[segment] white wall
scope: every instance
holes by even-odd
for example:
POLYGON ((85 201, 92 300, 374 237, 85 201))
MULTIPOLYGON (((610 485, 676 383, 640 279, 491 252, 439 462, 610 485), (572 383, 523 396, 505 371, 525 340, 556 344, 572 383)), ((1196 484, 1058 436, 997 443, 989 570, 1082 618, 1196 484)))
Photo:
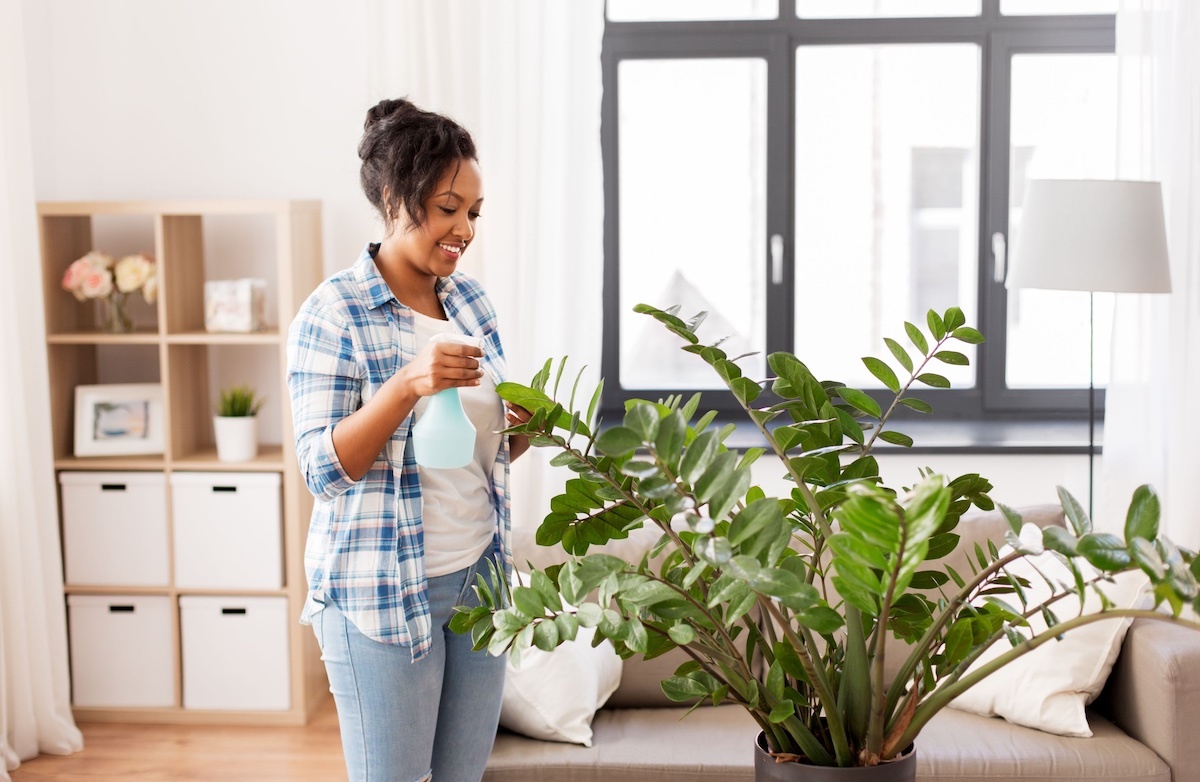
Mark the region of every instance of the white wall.
MULTIPOLYGON (((369 101, 365 3, 360 0, 329 3, 312 0, 24 0, 36 199, 43 200, 242 198, 320 199, 323 204, 324 256, 327 273, 351 264, 366 241, 377 239, 379 222, 359 189, 356 147, 369 101)), ((262 388, 274 388, 273 369, 254 366, 252 351, 211 357, 213 386, 246 380, 262 388)), ((265 268, 256 274, 253 261, 210 259, 224 276, 268 276, 265 268)), ((225 245, 256 246, 257 236, 236 237, 225 245)), ((266 442, 279 441, 279 426, 272 426, 261 435, 266 442)), ((130 367, 131 374, 157 374, 157 367, 130 367)), ((220 254, 221 240, 210 237, 209 256, 220 254)), ((264 410, 264 422, 278 421, 278 410, 264 410)))

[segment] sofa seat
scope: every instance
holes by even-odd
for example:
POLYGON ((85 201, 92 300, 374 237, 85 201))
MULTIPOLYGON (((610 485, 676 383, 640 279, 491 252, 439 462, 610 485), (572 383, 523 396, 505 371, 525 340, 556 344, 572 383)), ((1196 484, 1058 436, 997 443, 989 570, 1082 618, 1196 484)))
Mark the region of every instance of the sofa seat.
MULTIPOLYGON (((681 721, 682 708, 601 709, 595 718, 593 747, 533 740, 503 730, 498 734, 485 779, 489 782, 527 782, 531 780, 554 780, 564 782, 689 782, 748 782, 754 779, 751 743, 759 729, 740 706, 726 705, 699 709, 681 721)), ((1098 714, 1088 713, 1093 739, 1063 737, 948 708, 934 717, 918 739, 918 779, 945 782, 1059 782, 1066 780, 1127 780, 1131 782, 1171 782, 1170 768, 1152 751, 1098 714)))
POLYGON ((745 782, 753 779, 752 743, 759 727, 740 705, 730 704, 700 708, 681 720, 686 708, 601 708, 593 723, 593 747, 529 739, 501 729, 497 736, 484 782, 529 782, 533 779, 560 782, 691 782, 745 782))
POLYGON ((1171 770, 1157 754, 1092 710, 1087 717, 1094 736, 1089 739, 1064 737, 1012 724, 999 718, 989 718, 953 709, 944 709, 927 724, 917 739, 919 779, 943 782, 1059 782, 1065 780, 1128 780, 1132 782, 1172 782, 1171 770))

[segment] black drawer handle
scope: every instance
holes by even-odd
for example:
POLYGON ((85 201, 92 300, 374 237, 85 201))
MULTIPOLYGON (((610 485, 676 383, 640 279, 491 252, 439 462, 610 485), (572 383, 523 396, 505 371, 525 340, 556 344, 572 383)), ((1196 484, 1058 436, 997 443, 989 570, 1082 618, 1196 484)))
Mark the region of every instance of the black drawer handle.
POLYGON ((109 605, 108 609, 110 613, 134 613, 136 608, 132 605, 109 605))
POLYGON ((230 492, 237 493, 237 486, 212 486, 212 492, 230 492))
POLYGON ((101 491, 126 491, 126 484, 120 483, 107 483, 105 484, 101 484, 101 491))
POLYGON ((247 610, 244 608, 222 608, 220 612, 224 615, 243 615, 247 613, 247 610))

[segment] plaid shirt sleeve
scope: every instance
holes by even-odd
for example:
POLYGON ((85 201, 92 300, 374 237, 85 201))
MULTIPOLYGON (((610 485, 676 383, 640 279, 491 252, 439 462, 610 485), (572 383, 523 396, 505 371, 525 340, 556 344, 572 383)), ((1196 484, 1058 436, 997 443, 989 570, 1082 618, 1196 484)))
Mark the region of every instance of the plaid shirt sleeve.
POLYGON ((287 347, 288 361, 287 382, 292 403, 297 455, 300 469, 309 489, 317 499, 331 500, 354 485, 341 465, 333 445, 332 433, 335 424, 359 408, 362 384, 354 358, 351 331, 326 300, 314 296, 309 299, 290 327, 287 347))

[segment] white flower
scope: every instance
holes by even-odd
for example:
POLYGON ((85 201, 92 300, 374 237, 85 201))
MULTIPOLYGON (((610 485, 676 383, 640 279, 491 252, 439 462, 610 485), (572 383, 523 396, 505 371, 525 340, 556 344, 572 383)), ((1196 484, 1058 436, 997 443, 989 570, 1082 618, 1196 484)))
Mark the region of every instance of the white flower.
POLYGON ((156 276, 152 276, 143 283, 142 291, 145 301, 150 304, 155 304, 157 292, 157 280, 156 276))
POLYGON ((123 293, 127 293, 138 290, 155 277, 155 268, 153 260, 144 254, 127 255, 115 263, 115 280, 117 289, 123 293))

